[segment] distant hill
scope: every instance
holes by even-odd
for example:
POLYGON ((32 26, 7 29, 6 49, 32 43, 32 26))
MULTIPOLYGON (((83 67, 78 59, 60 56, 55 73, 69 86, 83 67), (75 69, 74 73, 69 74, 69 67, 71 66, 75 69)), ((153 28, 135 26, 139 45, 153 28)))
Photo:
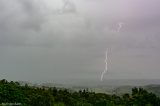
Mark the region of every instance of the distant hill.
POLYGON ((113 93, 114 93, 118 95, 122 95, 126 93, 132 94, 131 93, 131 91, 133 87, 140 87, 146 89, 146 90, 155 94, 160 97, 160 85, 147 85, 143 86, 120 86, 113 89, 113 93))
MULTIPOLYGON (((78 91, 84 89, 88 89, 89 91, 93 91, 97 93, 102 93, 111 94, 122 95, 126 93, 132 94, 131 93, 131 91, 133 87, 141 87, 145 89, 150 92, 152 92, 158 96, 160 97, 160 84, 158 84, 159 83, 158 81, 160 80, 119 80, 117 83, 116 80, 108 80, 108 81, 96 84, 95 85, 93 84, 92 85, 90 84, 87 86, 85 83, 84 85, 82 84, 78 85, 78 82, 75 86, 75 84, 66 84, 50 83, 52 82, 48 83, 49 82, 43 83, 38 83, 34 84, 26 81, 19 81, 20 84, 24 86, 26 84, 30 86, 41 87, 49 87, 66 88, 74 91, 78 91), (157 83, 157 84, 147 84, 149 83, 157 83)), ((94 82, 90 82, 92 83, 94 82)))
POLYGON ((146 86, 142 87, 150 92, 154 92, 153 93, 160 97, 160 85, 146 85, 148 86, 146 86))

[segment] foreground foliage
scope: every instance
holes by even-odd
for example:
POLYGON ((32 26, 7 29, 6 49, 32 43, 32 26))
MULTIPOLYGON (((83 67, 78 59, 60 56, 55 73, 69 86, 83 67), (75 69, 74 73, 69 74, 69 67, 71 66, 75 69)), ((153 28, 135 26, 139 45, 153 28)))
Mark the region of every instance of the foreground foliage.
POLYGON ((0 81, 0 104, 9 103, 21 103, 22 106, 160 106, 160 98, 155 95, 155 94, 147 92, 147 91, 142 88, 133 88, 132 90, 132 94, 127 94, 127 93, 121 96, 113 95, 109 95, 102 93, 89 92, 88 90, 81 90, 78 92, 68 91, 70 90, 64 89, 58 89, 55 87, 40 87, 42 88, 29 86, 26 84, 25 86, 21 86, 18 82, 12 82, 14 81, 9 82, 6 80, 4 79, 0 81))

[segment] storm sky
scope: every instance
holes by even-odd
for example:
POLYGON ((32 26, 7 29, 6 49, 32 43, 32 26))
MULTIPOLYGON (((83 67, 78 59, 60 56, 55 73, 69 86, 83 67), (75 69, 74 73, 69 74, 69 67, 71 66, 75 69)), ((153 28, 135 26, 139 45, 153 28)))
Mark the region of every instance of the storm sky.
POLYGON ((160 11, 160 0, 0 0, 0 79, 4 78, 10 80, 25 80, 42 81, 57 80, 61 81, 72 80, 100 80, 101 73, 105 67, 105 51, 108 50, 108 72, 104 75, 104 79, 152 79, 160 77, 160 11), (118 28, 121 23, 121 29, 118 28))

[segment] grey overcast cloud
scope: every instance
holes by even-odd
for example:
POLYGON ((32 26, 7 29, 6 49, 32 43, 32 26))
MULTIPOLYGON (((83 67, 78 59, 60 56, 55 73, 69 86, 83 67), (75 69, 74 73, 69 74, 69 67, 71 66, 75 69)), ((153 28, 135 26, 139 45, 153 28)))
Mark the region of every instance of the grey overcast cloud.
POLYGON ((74 80, 100 80, 101 73, 105 68, 105 52, 108 48, 108 70, 104 77, 105 80, 110 79, 156 79, 160 77, 160 11, 160 0, 0 0, 0 78, 4 78, 10 80, 21 80, 44 81, 57 80, 61 81, 74 80))

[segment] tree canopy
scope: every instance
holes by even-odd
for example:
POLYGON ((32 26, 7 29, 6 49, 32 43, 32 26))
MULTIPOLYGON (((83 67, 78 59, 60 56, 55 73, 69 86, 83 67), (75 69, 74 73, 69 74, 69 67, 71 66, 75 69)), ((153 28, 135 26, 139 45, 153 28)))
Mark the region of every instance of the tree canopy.
POLYGON ((73 91, 71 91, 67 89, 59 89, 55 87, 38 87, 28 86, 27 84, 23 86, 16 82, 10 81, 9 83, 7 80, 3 79, 4 80, 0 80, 0 103, 1 105, 9 103, 18 103, 22 106, 160 106, 160 98, 158 97, 154 94, 149 92, 142 88, 133 88, 132 90, 132 94, 127 93, 120 96, 113 94, 114 95, 110 95, 103 93, 99 93, 91 92, 86 89, 78 91, 79 92, 73 91))

